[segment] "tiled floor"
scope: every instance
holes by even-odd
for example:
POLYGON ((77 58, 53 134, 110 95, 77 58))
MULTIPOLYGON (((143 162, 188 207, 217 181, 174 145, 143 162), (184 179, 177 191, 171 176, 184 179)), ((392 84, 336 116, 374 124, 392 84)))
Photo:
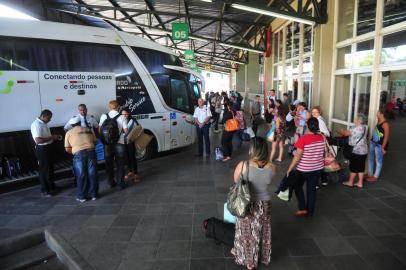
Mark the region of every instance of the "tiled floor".
MULTIPOLYGON (((223 204, 230 184, 233 169, 238 161, 247 157, 248 144, 237 150, 233 160, 226 164, 209 159, 193 157, 194 148, 140 164, 142 182, 123 191, 108 189, 105 180, 101 181, 101 196, 100 200, 79 203, 74 200, 74 191, 70 186, 71 180, 57 183, 66 187, 54 198, 40 198, 38 189, 34 188, 0 196, 0 239, 39 227, 51 225, 97 269, 163 269, 189 270, 212 269, 244 269, 234 264, 227 248, 205 238, 202 228, 202 220, 212 216, 222 217, 223 204)), ((406 269, 406 191, 398 179, 403 179, 399 161, 391 164, 390 159, 398 160, 394 153, 385 159, 385 171, 381 181, 367 185, 363 190, 347 188, 339 184, 331 185, 318 191, 315 217, 311 219, 296 218, 293 214, 296 209, 296 201, 283 202, 273 195, 272 220, 273 249, 271 266, 260 269, 406 269)), ((273 184, 273 190, 286 169, 288 162, 279 165, 273 184)), ((213 137, 213 147, 218 139, 213 137)), ((104 180, 104 173, 99 174, 104 180)))

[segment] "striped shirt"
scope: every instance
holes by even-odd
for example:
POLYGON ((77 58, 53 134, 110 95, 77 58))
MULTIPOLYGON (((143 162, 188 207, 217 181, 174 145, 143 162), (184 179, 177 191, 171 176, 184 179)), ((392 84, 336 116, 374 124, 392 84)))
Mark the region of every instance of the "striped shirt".
POLYGON ((305 134, 296 142, 295 147, 303 150, 303 154, 301 158, 297 167, 297 171, 307 172, 320 170, 324 168, 324 158, 325 144, 323 136, 319 134, 305 134))

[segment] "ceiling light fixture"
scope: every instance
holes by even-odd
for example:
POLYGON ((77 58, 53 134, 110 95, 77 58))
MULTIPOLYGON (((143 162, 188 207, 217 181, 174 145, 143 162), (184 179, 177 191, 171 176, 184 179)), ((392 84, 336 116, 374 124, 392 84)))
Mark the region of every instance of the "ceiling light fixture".
POLYGON ((239 4, 231 4, 231 7, 242 10, 260 14, 269 16, 297 22, 305 24, 314 25, 315 25, 315 22, 310 20, 299 18, 292 16, 283 14, 269 10, 262 9, 255 7, 239 4))
MULTIPOLYGON (((197 59, 196 63, 202 64, 205 65, 209 65, 211 66, 220 68, 225 69, 231 70, 232 68, 227 67, 219 65, 207 63, 208 62, 198 61, 197 59)), ((187 60, 183 59, 180 59, 183 61, 187 63, 187 60)))
POLYGON ((233 44, 226 43, 222 42, 217 42, 219 45, 226 46, 239 49, 249 51, 260 54, 262 54, 265 52, 260 50, 248 48, 241 46, 233 44))

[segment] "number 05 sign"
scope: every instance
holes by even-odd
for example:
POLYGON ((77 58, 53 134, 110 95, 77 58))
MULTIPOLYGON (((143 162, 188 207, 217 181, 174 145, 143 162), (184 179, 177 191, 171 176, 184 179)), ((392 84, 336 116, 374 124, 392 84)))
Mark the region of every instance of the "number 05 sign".
POLYGON ((172 39, 175 40, 188 40, 189 38, 189 27, 187 23, 172 23, 172 39))

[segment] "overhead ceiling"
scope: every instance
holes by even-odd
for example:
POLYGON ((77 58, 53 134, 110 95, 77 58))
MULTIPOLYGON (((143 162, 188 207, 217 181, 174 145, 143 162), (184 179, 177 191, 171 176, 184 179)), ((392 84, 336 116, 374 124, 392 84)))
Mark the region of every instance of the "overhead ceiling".
MULTIPOLYGON (((256 7, 279 9, 285 12, 291 12, 290 4, 291 0, 267 0, 245 1, 197 0, 48 0, 47 8, 70 13, 83 19, 105 21, 116 28, 151 40, 176 50, 181 58, 185 49, 194 49, 196 59, 200 65, 207 63, 220 70, 228 72, 232 66, 233 61, 237 63, 244 63, 248 62, 247 50, 252 50, 260 52, 265 50, 266 42, 266 29, 275 18, 233 8, 230 4, 236 2, 244 4, 249 4, 254 2, 256 7), (186 41, 177 41, 173 40, 170 33, 173 22, 187 22, 189 26, 189 31, 192 38, 186 41), (253 43, 249 42, 252 38, 260 36, 253 43)), ((312 1, 308 0, 303 2, 307 7, 312 1)))

